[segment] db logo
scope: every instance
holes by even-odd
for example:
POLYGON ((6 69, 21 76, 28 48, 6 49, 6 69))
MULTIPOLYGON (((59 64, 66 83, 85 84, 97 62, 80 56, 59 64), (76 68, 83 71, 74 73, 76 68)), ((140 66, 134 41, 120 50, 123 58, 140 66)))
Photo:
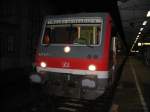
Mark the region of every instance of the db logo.
POLYGON ((64 68, 69 68, 70 67, 70 63, 68 62, 64 62, 63 65, 64 68))

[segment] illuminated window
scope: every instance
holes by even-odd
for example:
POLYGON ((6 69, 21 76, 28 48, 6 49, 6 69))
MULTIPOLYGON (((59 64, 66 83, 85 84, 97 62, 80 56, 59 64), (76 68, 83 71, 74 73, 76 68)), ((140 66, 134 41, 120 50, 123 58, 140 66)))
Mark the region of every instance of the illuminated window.
POLYGON ((65 44, 82 45, 96 45, 100 43, 101 24, 63 24, 51 25, 47 24, 46 26, 42 40, 42 44, 65 44))

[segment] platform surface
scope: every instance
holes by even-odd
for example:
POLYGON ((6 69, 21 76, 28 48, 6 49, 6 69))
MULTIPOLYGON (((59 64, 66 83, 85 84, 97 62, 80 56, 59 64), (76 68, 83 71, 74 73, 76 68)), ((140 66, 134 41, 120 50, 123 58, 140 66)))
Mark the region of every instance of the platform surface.
POLYGON ((113 102, 114 108, 117 107, 117 112, 149 112, 150 110, 150 67, 143 64, 142 60, 138 59, 140 58, 133 57, 129 57, 124 67, 120 81, 116 91, 115 94, 113 102))

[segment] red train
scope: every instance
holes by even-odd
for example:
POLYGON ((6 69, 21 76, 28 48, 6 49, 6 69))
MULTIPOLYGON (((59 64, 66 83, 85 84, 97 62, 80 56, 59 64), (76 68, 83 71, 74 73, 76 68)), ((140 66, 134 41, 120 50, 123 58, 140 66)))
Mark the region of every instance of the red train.
POLYGON ((114 28, 113 21, 108 13, 78 13, 80 14, 64 15, 60 15, 50 16, 46 17, 44 22, 40 40, 38 45, 36 54, 35 59, 35 66, 38 74, 34 74, 30 77, 33 82, 39 82, 44 84, 47 89, 49 94, 52 95, 70 97, 88 99, 94 99, 103 94, 108 87, 112 85, 115 80, 116 72, 118 68, 124 60, 123 50, 124 46, 123 42, 114 28))

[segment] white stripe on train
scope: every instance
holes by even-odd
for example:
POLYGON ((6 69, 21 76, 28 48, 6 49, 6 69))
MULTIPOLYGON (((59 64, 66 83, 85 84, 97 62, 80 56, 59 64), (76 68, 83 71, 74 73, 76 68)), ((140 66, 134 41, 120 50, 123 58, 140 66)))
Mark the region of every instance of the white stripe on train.
POLYGON ((46 68, 40 67, 36 67, 38 73, 39 72, 43 71, 52 72, 63 73, 67 73, 79 75, 97 75, 97 78, 101 79, 105 79, 108 78, 109 72, 110 71, 92 71, 86 70, 72 69, 57 68, 53 68, 45 67, 46 68))

